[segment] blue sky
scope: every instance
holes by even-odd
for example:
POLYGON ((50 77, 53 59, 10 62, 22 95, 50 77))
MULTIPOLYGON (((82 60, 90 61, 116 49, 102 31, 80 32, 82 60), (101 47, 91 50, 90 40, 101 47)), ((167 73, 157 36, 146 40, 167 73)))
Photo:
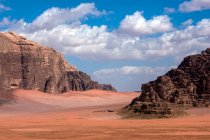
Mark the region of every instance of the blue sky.
MULTIPOLYGON (((94 2, 98 10, 102 10, 111 11, 112 13, 105 18, 103 17, 95 19, 91 19, 84 22, 90 25, 100 25, 107 24, 110 29, 114 29, 118 27, 121 20, 128 14, 132 14, 136 11, 144 11, 145 18, 149 18, 156 15, 160 15, 164 14, 164 8, 167 7, 178 9, 179 5, 186 0, 173 0, 169 2, 168 0, 163 0, 159 1, 155 0, 113 0, 114 1, 101 0, 47 0, 40 1, 34 0, 17 0, 19 1, 11 0, 1 0, 3 4, 13 9, 6 12, 1 12, 1 18, 8 16, 12 18, 19 19, 24 18, 26 22, 30 22, 49 8, 53 7, 68 8, 66 7, 72 8, 77 6, 82 3, 90 3, 94 2)), ((179 27, 181 23, 191 18, 196 22, 204 18, 210 18, 209 10, 205 10, 203 11, 198 11, 194 12, 184 13, 177 12, 170 14, 170 17, 175 26, 179 27)))
POLYGON ((183 58, 187 55, 198 53, 202 50, 210 46, 210 1, 206 0, 163 0, 159 1, 155 0, 94 0, 44 0, 40 1, 34 0, 0 0, 0 29, 3 31, 14 31, 25 36, 30 39, 40 43, 54 48, 64 54, 66 59, 80 70, 84 71, 91 75, 93 79, 103 83, 112 83, 119 91, 129 91, 140 90, 140 84, 153 80, 159 75, 163 74, 170 69, 177 66, 183 58))

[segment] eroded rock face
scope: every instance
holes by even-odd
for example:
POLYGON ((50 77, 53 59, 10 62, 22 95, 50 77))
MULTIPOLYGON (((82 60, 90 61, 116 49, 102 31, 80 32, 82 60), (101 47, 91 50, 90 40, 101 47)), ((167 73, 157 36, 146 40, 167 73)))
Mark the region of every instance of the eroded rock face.
POLYGON ((97 83, 99 82, 92 81, 90 77, 90 76, 87 75, 87 74, 80 71, 70 71, 66 73, 61 80, 61 83, 58 84, 60 85, 64 85, 66 84, 62 84, 63 81, 68 81, 65 87, 64 86, 63 91, 68 90, 73 90, 77 91, 84 90, 96 89, 100 89, 100 84, 97 83))
POLYGON ((101 88, 102 90, 113 91, 118 91, 110 84, 101 84, 101 88))
POLYGON ((134 99, 130 105, 129 104, 129 109, 134 110, 137 112, 143 112, 141 113, 150 112, 152 115, 154 112, 158 113, 154 109, 158 110, 161 114, 169 114, 173 112, 167 110, 165 113, 166 108, 170 108, 172 104, 185 107, 202 107, 210 105, 210 47, 200 54, 189 56, 184 59, 178 67, 177 69, 173 69, 168 72, 164 75, 159 77, 154 81, 142 85, 142 94, 138 98, 134 99), (147 106, 146 108, 145 110, 145 106, 147 106))
POLYGON ((89 76, 83 73, 78 71, 75 67, 67 63, 62 55, 54 50, 54 49, 42 46, 34 42, 30 41, 23 37, 11 32, 6 33, 0 33, 0 85, 3 90, 10 90, 16 88, 30 89, 34 89, 50 93, 58 93, 65 92, 69 90, 78 90, 99 89, 100 85, 96 82, 92 81, 89 76))
POLYGON ((62 78, 60 83, 59 84, 59 85, 63 85, 59 88, 63 88, 64 89, 59 89, 63 92, 70 90, 81 91, 81 90, 83 91, 93 89, 98 89, 110 91, 116 91, 116 90, 112 85, 106 84, 99 84, 98 82, 94 81, 92 81, 90 76, 83 72, 79 71, 68 71, 62 78), (62 83, 65 82, 67 83, 62 83), (69 82, 66 82, 67 81, 69 82), (66 86, 63 86, 64 85, 66 86))

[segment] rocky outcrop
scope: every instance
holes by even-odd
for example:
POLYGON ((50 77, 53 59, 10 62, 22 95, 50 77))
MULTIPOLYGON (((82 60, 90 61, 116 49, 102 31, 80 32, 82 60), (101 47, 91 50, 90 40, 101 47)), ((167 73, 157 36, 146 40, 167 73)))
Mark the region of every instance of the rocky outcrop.
POLYGON ((100 85, 102 90, 113 91, 117 92, 115 91, 118 91, 110 84, 102 84, 100 85))
POLYGON ((194 55, 189 56, 184 59, 178 67, 177 69, 173 69, 168 72, 164 75, 159 77, 154 81, 142 85, 142 94, 138 97, 132 101, 132 102, 128 107, 129 110, 132 110, 137 113, 152 114, 156 114, 164 116, 164 115, 173 114, 174 107, 202 107, 210 105, 210 47, 200 54, 194 55))
POLYGON ((93 89, 98 89, 110 91, 116 91, 116 90, 112 85, 106 84, 99 84, 98 82, 94 81, 92 81, 90 76, 83 72, 79 71, 69 71, 62 77, 61 82, 59 82, 60 91, 65 92, 69 90, 79 91, 83 91, 93 89), (67 83, 63 83, 63 82, 68 81, 67 83), (61 84, 61 88, 60 86, 61 84), (64 85, 66 86, 63 86, 64 85))
POLYGON ((82 90, 97 89, 100 89, 100 84, 97 83, 99 82, 92 81, 90 77, 90 76, 87 75, 87 74, 80 71, 71 71, 67 72, 62 78, 60 83, 59 81, 59 85, 63 85, 61 86, 62 88, 64 84, 65 86, 64 85, 64 89, 61 91, 72 90, 78 91, 82 90), (65 84, 65 83, 62 82, 64 81, 68 81, 66 85, 65 84))
POLYGON ((58 93, 65 92, 69 90, 82 90, 95 89, 99 89, 102 87, 96 82, 92 81, 88 75, 84 73, 77 70, 74 66, 67 63, 62 55, 54 50, 54 49, 42 46, 34 42, 30 41, 23 37, 11 32, 5 33, 0 33, 0 87, 4 90, 10 90, 16 88, 30 89, 34 89, 50 93, 58 93))

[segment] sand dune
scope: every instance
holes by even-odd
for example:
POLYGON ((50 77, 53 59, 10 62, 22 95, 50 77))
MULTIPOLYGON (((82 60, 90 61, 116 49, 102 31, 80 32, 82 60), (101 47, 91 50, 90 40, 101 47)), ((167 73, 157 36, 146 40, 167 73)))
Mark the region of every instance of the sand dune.
POLYGON ((187 139, 196 140, 210 140, 210 108, 187 110, 191 115, 180 118, 172 119, 137 120, 129 120, 121 119, 117 112, 120 108, 128 104, 134 97, 139 95, 136 93, 115 93, 93 90, 95 91, 79 92, 70 92, 65 94, 55 95, 44 94, 36 91, 20 90, 15 91, 16 103, 9 105, 0 106, 0 140, 46 140, 50 139, 59 140, 63 139, 66 140, 72 139, 81 140, 85 139, 90 140, 98 139, 101 140, 111 139, 118 140, 126 140, 130 139, 139 140, 148 140, 152 139, 159 140, 165 139, 172 140, 182 139, 183 140, 187 139))
POLYGON ((82 109, 86 110, 88 108, 102 108, 108 106, 121 106, 129 104, 131 100, 139 95, 139 93, 119 93, 107 91, 95 90, 86 91, 82 92, 78 91, 73 91, 63 94, 48 94, 33 90, 16 90, 14 93, 16 101, 11 104, 2 106, 0 112, 0 114, 5 115, 13 115, 15 112, 15 115, 29 113, 36 113, 60 111, 66 110, 70 111, 74 111, 74 112, 82 109))

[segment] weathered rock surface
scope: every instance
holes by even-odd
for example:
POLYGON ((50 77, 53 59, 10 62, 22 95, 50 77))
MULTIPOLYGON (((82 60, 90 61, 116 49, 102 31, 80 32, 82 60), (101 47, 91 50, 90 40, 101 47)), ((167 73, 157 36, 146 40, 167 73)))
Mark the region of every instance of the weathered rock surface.
POLYGON ((70 90, 73 90, 78 91, 82 90, 99 89, 101 88, 100 84, 97 83, 99 82, 92 81, 90 77, 90 76, 87 75, 87 74, 80 71, 69 71, 64 75, 63 76, 61 80, 61 82, 59 82, 59 87, 61 84, 61 89, 62 87, 64 88, 60 90, 63 92, 70 90), (67 83, 62 83, 65 82, 68 81, 67 83), (64 85, 66 86, 63 86, 64 85))
POLYGON ((210 105, 210 47, 200 54, 194 55, 189 56, 184 59, 178 67, 177 69, 173 69, 168 72, 164 75, 159 77, 154 81, 142 85, 141 90, 142 88, 142 94, 131 102, 131 103, 128 107, 129 110, 132 110, 137 113, 152 114, 162 114, 162 116, 175 113, 173 112, 174 106, 179 107, 202 107, 210 105))
POLYGON ((100 86, 102 87, 99 89, 110 91, 118 91, 110 84, 101 84, 100 86))
POLYGON ((97 89, 101 89, 101 85, 96 82, 92 81, 88 75, 84 73, 79 71, 73 66, 67 63, 62 55, 54 50, 54 49, 42 46, 34 42, 30 41, 23 37, 11 32, 5 33, 0 33, 0 86, 2 90, 10 90, 16 88, 30 89, 34 89, 50 93, 58 93, 65 92, 69 90, 82 90, 97 89))

